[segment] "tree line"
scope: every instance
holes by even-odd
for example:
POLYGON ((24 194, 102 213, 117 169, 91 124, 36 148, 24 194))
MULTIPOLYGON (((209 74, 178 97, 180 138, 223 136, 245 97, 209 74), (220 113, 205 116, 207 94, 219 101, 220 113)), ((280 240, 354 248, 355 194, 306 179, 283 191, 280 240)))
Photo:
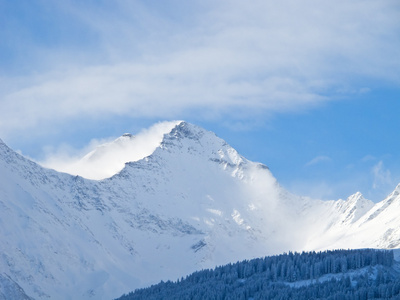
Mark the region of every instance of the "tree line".
POLYGON ((169 281, 160 283, 147 288, 137 290, 121 297, 117 300, 148 299, 247 299, 251 300, 262 299, 339 299, 347 300, 360 299, 385 299, 397 297, 400 299, 400 276, 392 267, 394 263, 393 251, 369 249, 358 249, 356 250, 336 250, 320 252, 284 253, 284 254, 242 261, 195 272, 174 282, 169 281), (325 278, 329 274, 333 275, 331 279, 325 278))

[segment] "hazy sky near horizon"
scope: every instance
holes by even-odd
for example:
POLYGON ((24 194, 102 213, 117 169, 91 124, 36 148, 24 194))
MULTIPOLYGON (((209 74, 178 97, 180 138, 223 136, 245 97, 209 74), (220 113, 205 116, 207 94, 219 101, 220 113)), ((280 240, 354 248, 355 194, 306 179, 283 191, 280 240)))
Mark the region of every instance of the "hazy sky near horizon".
POLYGON ((327 199, 343 198, 357 191, 376 201, 389 194, 400 181, 399 132, 400 90, 400 3, 396 0, 319 1, 315 0, 251 1, 94 1, 0 0, 0 138, 13 148, 39 161, 61 152, 74 155, 94 142, 119 136, 126 132, 135 133, 159 121, 179 119, 194 123, 214 132, 248 158, 268 165, 281 184, 294 193, 327 199))

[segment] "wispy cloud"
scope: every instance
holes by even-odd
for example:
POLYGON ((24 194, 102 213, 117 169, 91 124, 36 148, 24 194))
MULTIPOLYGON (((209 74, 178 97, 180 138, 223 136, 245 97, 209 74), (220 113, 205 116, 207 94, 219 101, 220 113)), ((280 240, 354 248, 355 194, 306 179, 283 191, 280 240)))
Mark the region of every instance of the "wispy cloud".
MULTIPOLYGON (((269 112, 302 110, 333 99, 338 94, 352 93, 356 90, 367 90, 368 79, 399 83, 400 79, 397 70, 400 66, 398 35, 400 31, 399 16, 396 1, 337 1, 333 3, 313 0, 301 1, 279 1, 255 1, 250 5, 241 1, 230 1, 223 3, 209 1, 184 4, 172 1, 167 5, 144 2, 106 1, 102 4, 71 1, 60 4, 52 4, 52 11, 64 11, 62 23, 69 19, 78 20, 82 30, 96 37, 80 51, 61 47, 50 51, 45 42, 41 46, 30 40, 24 47, 35 46, 36 58, 45 65, 37 75, 24 75, 18 79, 3 75, 0 85, 5 87, 0 95, 0 136, 16 131, 37 128, 44 130, 48 126, 79 117, 101 118, 109 115, 171 119, 194 115, 205 118, 229 117, 238 120, 254 119, 269 112)), ((63 42, 70 42, 71 36, 63 42)))
POLYGON ((75 175, 79 175, 86 178, 99 180, 110 177, 122 170, 126 162, 131 162, 139 160, 147 156, 151 155, 162 140, 163 135, 171 131, 180 121, 172 121, 170 122, 159 122, 148 129, 144 129, 135 136, 125 135, 117 139, 111 138, 103 140, 93 140, 86 146, 82 149, 74 149, 66 145, 62 145, 57 149, 47 149, 46 158, 38 163, 42 166, 75 175))
POLYGON ((318 156, 314 158, 305 164, 306 168, 307 167, 318 164, 325 162, 329 162, 333 160, 330 157, 326 156, 318 156))
POLYGON ((368 154, 369 155, 365 155, 361 160, 361 162, 365 162, 364 163, 366 162, 373 161, 377 159, 375 156, 368 154))
POLYGON ((371 171, 373 175, 373 186, 372 184, 373 189, 378 189, 385 188, 388 186, 392 186, 393 184, 392 176, 390 170, 385 168, 383 162, 384 161, 379 161, 376 165, 375 164, 371 170, 371 171))

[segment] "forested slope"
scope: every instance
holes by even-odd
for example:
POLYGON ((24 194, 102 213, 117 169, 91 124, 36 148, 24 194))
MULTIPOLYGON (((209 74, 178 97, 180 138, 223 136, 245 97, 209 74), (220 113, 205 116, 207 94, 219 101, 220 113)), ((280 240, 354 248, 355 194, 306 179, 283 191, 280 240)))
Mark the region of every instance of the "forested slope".
POLYGON ((122 296, 119 300, 143 299, 375 299, 400 298, 400 278, 398 264, 394 259, 392 251, 368 249, 360 250, 340 250, 320 252, 287 253, 280 255, 243 261, 218 267, 212 270, 204 270, 196 272, 175 282, 162 282, 145 289, 140 289, 127 295, 122 296))

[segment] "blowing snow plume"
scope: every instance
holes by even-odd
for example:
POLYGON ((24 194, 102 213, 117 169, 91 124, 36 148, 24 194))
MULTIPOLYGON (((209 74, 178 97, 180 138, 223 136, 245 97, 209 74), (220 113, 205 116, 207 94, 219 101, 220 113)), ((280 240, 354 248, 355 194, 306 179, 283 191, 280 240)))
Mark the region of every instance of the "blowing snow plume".
POLYGON ((65 172, 74 175, 78 175, 88 179, 101 180, 112 176, 116 174, 124 168, 125 163, 139 160, 147 156, 152 154, 155 149, 160 145, 164 134, 168 133, 177 125, 182 121, 171 121, 169 122, 160 122, 147 129, 142 130, 138 135, 125 134, 118 138, 110 142, 102 144, 95 142, 91 143, 92 147, 85 147, 85 150, 80 151, 83 155, 73 155, 66 153, 59 152, 48 155, 46 159, 40 163, 43 167, 51 168, 61 172, 65 172))

